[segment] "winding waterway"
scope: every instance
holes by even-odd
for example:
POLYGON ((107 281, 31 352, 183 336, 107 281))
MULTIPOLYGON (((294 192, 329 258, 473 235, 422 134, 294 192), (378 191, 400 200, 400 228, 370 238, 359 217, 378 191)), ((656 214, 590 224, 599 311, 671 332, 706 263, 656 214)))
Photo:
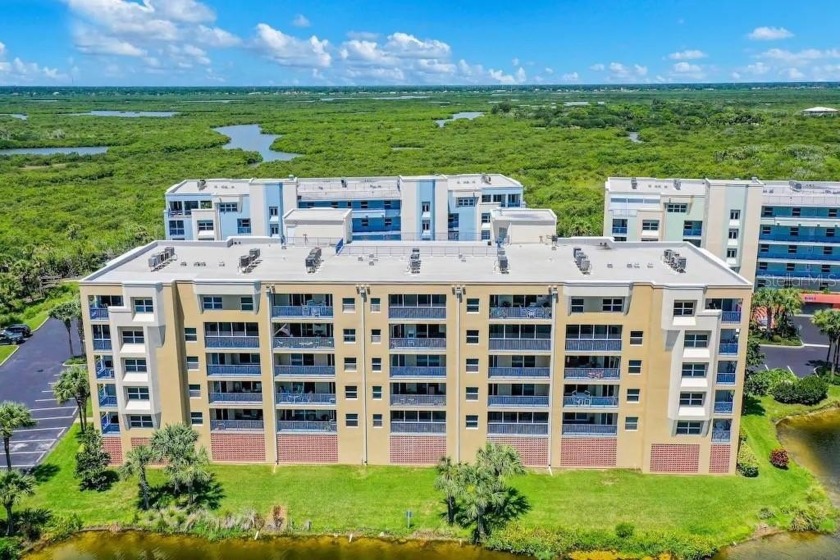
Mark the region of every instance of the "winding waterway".
POLYGON ((275 161, 290 161, 301 154, 271 150, 270 146, 280 135, 264 134, 258 124, 252 125, 237 125, 214 128, 214 130, 226 136, 231 140, 222 147, 228 149, 241 149, 247 151, 255 151, 259 153, 264 162, 275 161))

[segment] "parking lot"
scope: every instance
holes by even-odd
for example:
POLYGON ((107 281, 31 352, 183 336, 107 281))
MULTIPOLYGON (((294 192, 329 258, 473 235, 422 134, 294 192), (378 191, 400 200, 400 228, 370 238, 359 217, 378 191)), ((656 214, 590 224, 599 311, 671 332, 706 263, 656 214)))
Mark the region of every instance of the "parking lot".
MULTIPOLYGON (((38 464, 73 423, 76 415, 74 402, 68 402, 62 406, 57 403, 52 395, 52 386, 56 381, 62 369, 62 364, 69 356, 66 328, 60 321, 50 319, 24 343, 17 350, 0 368, 0 401, 9 400, 25 403, 38 423, 36 427, 16 431, 11 441, 12 466, 18 468, 29 468, 38 464)), ((75 352, 80 352, 75 326, 73 332, 75 352)), ((1 460, 0 468, 5 469, 5 460, 1 460)))
POLYGON ((789 369, 801 377, 811 374, 816 366, 825 360, 828 349, 827 340, 811 322, 811 316, 799 315, 793 319, 799 330, 804 346, 798 347, 762 346, 762 351, 765 356, 765 365, 771 369, 778 368, 789 369))

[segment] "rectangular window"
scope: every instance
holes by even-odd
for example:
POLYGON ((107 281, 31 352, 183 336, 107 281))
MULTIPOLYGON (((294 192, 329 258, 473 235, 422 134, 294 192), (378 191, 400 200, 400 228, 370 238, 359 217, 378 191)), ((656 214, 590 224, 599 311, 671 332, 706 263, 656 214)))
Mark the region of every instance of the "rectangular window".
POLYGON ((212 220, 197 220, 197 229, 199 232, 206 231, 210 231, 210 232, 214 231, 214 225, 212 220))
POLYGON ((641 374, 642 370, 642 360, 629 360, 628 365, 628 373, 636 375, 641 374))
POLYGON ((362 228, 366 228, 369 227, 369 219, 367 218, 362 218, 361 221, 360 225, 362 228))
POLYGON ((371 334, 371 343, 381 343, 381 329, 372 329, 371 334))
POLYGON ((134 300, 134 313, 153 313, 153 300, 150 298, 138 298, 134 300))
POLYGON ((423 220, 421 224, 421 228, 423 232, 427 232, 430 231, 430 221, 426 220, 423 220))
POLYGON ((791 215, 794 217, 800 217, 801 215, 801 208, 797 207, 795 207, 791 209, 791 215))
POLYGON ((771 226, 761 226, 761 234, 764 235, 770 235, 772 230, 771 226))
POLYGON ((789 230, 789 232, 790 236, 794 237, 798 237, 799 235, 799 227, 791 227, 789 230))
POLYGON ((762 217, 773 217, 773 208, 771 207, 762 207, 762 217))
POLYGON ((479 344, 479 330, 466 330, 466 344, 479 344))
POLYGON ((740 210, 732 209, 734 210, 730 210, 730 220, 740 220, 740 215, 741 211, 740 210))
POLYGON ((481 223, 484 224, 489 224, 490 222, 490 213, 482 213, 481 216, 481 223))
POLYGON ((698 435, 702 433, 703 422, 699 421, 678 421, 676 428, 676 435, 698 435))
POLYGON ((580 313, 584 312, 584 298, 571 298, 571 313, 580 313))
POLYGON ((391 218, 384 218, 383 223, 384 227, 387 229, 391 228, 393 223, 391 218))
POLYGON ((687 213, 687 203, 666 203, 665 208, 667 213, 687 213))
POLYGON ((797 252, 797 246, 795 245, 791 245, 787 246, 787 253, 790 254, 796 254, 797 252))
POLYGON ((737 249, 733 248, 728 248, 726 252, 726 256, 728 259, 732 259, 737 258, 737 249))
POLYGON ((254 305, 253 296, 241 296, 240 299, 240 309, 243 311, 254 311, 254 305))
POLYGON ((675 317, 684 316, 693 316, 695 313, 695 302, 691 301, 675 301, 673 307, 673 314, 675 317))
POLYGON ((702 332, 685 332, 685 341, 684 346, 687 348, 707 348, 709 340, 709 334, 702 332))
POLYGON ((128 400, 140 400, 145 401, 149 400, 149 389, 146 387, 127 387, 126 392, 128 400))
POLYGON ((189 384, 189 397, 192 398, 200 398, 201 394, 201 385, 199 384, 189 384))
POLYGON ((602 301, 602 312, 621 312, 623 309, 623 298, 603 298, 602 301))
POLYGON ((383 415, 381 414, 373 414, 372 417, 372 426, 376 428, 384 427, 383 426, 383 415))
POLYGON ((832 255, 833 251, 833 247, 826 245, 827 246, 823 246, 823 254, 826 255, 832 255))
POLYGON ((136 373, 138 372, 143 373, 147 372, 147 363, 145 358, 141 359, 125 359, 124 364, 124 371, 127 373, 136 373))
POLYGON ((376 313, 381 312, 381 299, 379 298, 371 298, 370 303, 370 310, 372 313, 376 313))
POLYGON ((237 234, 251 234, 251 220, 248 218, 242 218, 237 220, 237 234))
POLYGON ((185 327, 184 330, 184 338, 186 342, 193 342, 197 341, 197 328, 185 327))
POLYGON ((630 331, 630 345, 639 345, 643 344, 643 331, 630 331))
POLYGON ((795 263, 786 263, 786 271, 790 272, 795 271, 795 263))
POLYGON ((707 364, 703 363, 682 363, 682 377, 689 378, 702 378, 706 376, 707 370, 707 364))
POLYGON ((425 201, 421 202, 421 212, 424 213, 430 212, 430 207, 431 205, 429 201, 425 201))
POLYGON ((478 427, 478 415, 467 415, 466 418, 466 428, 469 429, 477 429, 478 427))
POLYGON ((186 368, 189 370, 199 370, 199 360, 197 356, 186 356, 186 368))
POLYGON ((218 207, 220 213, 238 212, 237 203, 219 203, 218 207))
POLYGON ((357 371, 357 357, 344 357, 344 370, 347 371, 353 372, 357 371))
POLYGON ((466 373, 478 373, 479 369, 479 358, 466 358, 466 373))
POLYGON ((381 400, 382 398, 382 386, 376 385, 377 386, 372 386, 372 399, 377 400, 381 400))
POLYGON ((345 416, 345 427, 358 427, 358 413, 347 413, 345 416))
POLYGON ((738 238, 739 234, 739 230, 737 229, 732 228, 728 230, 728 239, 733 240, 739 239, 738 238))
POLYGON ((342 312, 355 312, 355 298, 342 298, 342 312))
POLYGON ((381 372, 382 370, 382 358, 372 358, 371 367, 372 372, 381 372))
POLYGON ((482 231, 481 232, 481 240, 490 240, 491 238, 491 232, 488 230, 484 230, 482 231))
POLYGON ((271 217, 275 217, 279 216, 279 208, 276 206, 269 206, 269 216, 271 217))
POLYGON ((836 208, 829 208, 828 211, 828 217, 831 218, 836 218, 838 215, 838 209, 836 208))
POLYGON ((151 415, 130 415, 129 418, 129 426, 132 428, 153 428, 153 423, 151 415))
POLYGON ((270 235, 273 236, 279 235, 279 225, 275 224, 270 224, 270 235))
POLYGON ((144 344, 144 335, 143 330, 124 330, 122 333, 122 338, 123 344, 144 344))
POLYGON ((638 417, 634 416, 629 416, 625 418, 625 431, 638 431, 638 417))
POLYGON ((642 231, 659 231, 659 220, 649 219, 651 220, 642 220, 642 231))
POLYGON ((680 406, 702 406, 704 401, 705 394, 700 392, 690 392, 688 393, 680 393, 680 397, 679 402, 680 406))
POLYGON ((456 200, 456 207, 471 207, 475 206, 476 200, 474 197, 458 197, 456 200))
POLYGON ((203 413, 201 412, 191 412, 190 415, 190 420, 192 425, 203 425, 203 413))
POLYGON ((630 388, 632 389, 627 389, 626 399, 628 403, 636 403, 640 402, 640 389, 634 389, 630 388))
POLYGON ((223 298, 220 296, 202 296, 202 310, 219 310, 223 309, 223 298))
POLYGON ((467 313, 478 313, 480 309, 480 298, 468 298, 466 303, 466 307, 467 313))
POLYGON ((821 273, 828 274, 830 274, 831 270, 831 265, 821 265, 821 273))
POLYGON ((345 398, 350 400, 354 400, 358 398, 358 393, 357 386, 354 385, 350 386, 345 386, 345 398))
POLYGON ((343 341, 346 343, 356 343, 356 329, 343 329, 343 341))
POLYGON ((477 401, 478 399, 478 387, 466 387, 466 400, 469 401, 477 401))

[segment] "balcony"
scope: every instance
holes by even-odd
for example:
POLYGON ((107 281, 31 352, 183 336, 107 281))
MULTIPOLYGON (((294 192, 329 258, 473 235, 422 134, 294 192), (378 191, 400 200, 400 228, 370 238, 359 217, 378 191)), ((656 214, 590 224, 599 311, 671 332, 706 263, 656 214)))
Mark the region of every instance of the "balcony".
POLYGON ((262 393, 250 392, 211 392, 209 395, 209 399, 211 403, 262 403, 262 393))
POLYGON ((294 318, 307 317, 333 317, 334 313, 334 306, 307 305, 301 306, 272 306, 272 317, 294 318))
POLYGON ((759 252, 758 257, 760 259, 781 259, 786 261, 791 260, 829 261, 840 261, 840 253, 830 254, 825 254, 821 252, 812 252, 792 253, 780 252, 776 253, 766 252, 759 252))
POLYGON ((418 349, 433 348, 446 349, 446 338, 391 338, 389 341, 389 347, 392 349, 418 349))
POLYGON ((240 364, 236 365, 228 364, 223 365, 217 364, 207 365, 207 372, 208 376, 257 376, 261 375, 261 366, 258 364, 240 364))
POLYGON ((729 323, 740 323, 741 319, 741 311, 722 311, 722 322, 729 323))
POLYGON ((446 377, 446 368, 441 366, 390 366, 390 377, 446 377))
POLYGON ((550 367, 490 367, 488 373, 490 378, 497 377, 513 377, 536 378, 550 378, 550 367))
POLYGON ((98 400, 100 407, 117 407, 117 397, 114 395, 99 395, 98 400))
POLYGON ((259 348, 259 336, 205 336, 205 346, 209 348, 259 348))
POLYGON ((490 319, 551 319, 551 307, 490 307, 490 319))
POLYGON ((113 422, 102 422, 101 426, 101 430, 103 434, 120 434, 120 428, 119 423, 113 422))
POLYGON ((491 338, 489 341, 489 350, 517 351, 550 351, 551 347, 551 339, 526 339, 504 338, 491 338))
POLYGON ((281 349, 330 349, 335 347, 335 339, 332 337, 290 337, 286 338, 273 338, 273 347, 281 349))
POLYGON ((719 353, 726 355, 737 355, 738 351, 738 342, 726 341, 722 341, 719 345, 719 353))
POLYGON ((621 351, 623 342, 619 339, 567 339, 565 343, 565 349, 568 351, 621 351))
POLYGON ((442 434, 446 433, 446 423, 442 422, 414 422, 390 421, 391 433, 405 433, 428 434, 442 434))
POLYGON ((702 229, 684 229, 683 233, 683 237, 698 237, 702 236, 702 229))
POLYGON ((612 229, 612 234, 624 235, 627 234, 628 230, 627 226, 613 226, 612 229))
POLYGON ((279 405, 283 404, 292 405, 309 405, 307 404, 317 405, 321 404, 326 405, 336 405, 336 395, 333 393, 303 393, 281 392, 276 394, 276 403, 279 405))
POLYGON ((112 350, 112 341, 109 339, 93 339, 92 343, 94 350, 112 350))
POLYGON ((492 395, 488 397, 488 405, 494 407, 512 407, 510 408, 524 407, 528 408, 533 407, 547 407, 549 404, 549 396, 545 395, 532 395, 528 396, 512 395, 492 395))
POLYGON ((725 443, 730 442, 731 438, 731 430, 713 430, 711 440, 714 443, 725 443))
POLYGON ((89 311, 91 320, 107 320, 109 317, 109 311, 107 307, 91 307, 89 311))
POLYGON ((277 432, 318 432, 335 433, 337 430, 337 425, 335 421, 293 421, 281 420, 277 422, 277 432))
POLYGON ((562 427, 562 435, 570 437, 580 437, 617 436, 617 425, 576 424, 564 424, 562 427))
POLYGON ((733 412, 734 404, 732 401, 719 401, 714 403, 714 412, 718 414, 730 414, 733 412))
POLYGON ((114 371, 113 367, 107 367, 101 363, 97 363, 95 367, 96 367, 96 379, 114 379, 115 377, 114 371))
POLYGON ((736 373, 718 373, 716 377, 716 384, 734 385, 736 382, 736 373))
POLYGON ((564 379, 573 379, 596 380, 607 379, 612 380, 616 380, 620 378, 620 368, 564 368, 564 379))
POLYGON ((592 396, 577 394, 575 395, 568 395, 564 396, 563 401, 564 406, 572 408, 578 407, 583 408, 603 408, 618 407, 618 397, 610 396, 592 396))
POLYGON ((782 233, 772 233, 768 234, 762 233, 759 238, 761 240, 780 241, 803 242, 836 243, 840 242, 840 237, 815 234, 793 235, 782 233))
POLYGON ((840 279, 840 274, 832 273, 834 272, 825 273, 818 270, 799 270, 795 271, 775 270, 768 270, 759 268, 756 273, 756 277, 783 278, 803 278, 823 281, 829 279, 840 279))
POLYGON ((274 368, 274 372, 275 376, 335 376, 335 366, 327 365, 312 365, 308 366, 302 365, 276 365, 274 368))
POLYGON ((548 435, 548 423, 488 423, 488 434, 493 434, 506 435, 510 434, 521 435, 548 435))
POLYGON ((390 404, 393 406, 445 406, 446 402, 446 395, 438 395, 418 394, 414 395, 408 394, 392 394, 390 397, 390 404))
POLYGON ((211 420, 210 422, 211 430, 218 431, 262 431, 264 428, 264 424, 263 420, 211 420))
POLYGON ((422 306, 415 307, 411 306, 389 306, 389 319, 417 319, 421 320, 436 319, 446 319, 446 306, 430 306, 426 307, 422 306))
POLYGON ((241 226, 237 228, 237 234, 242 235, 250 235, 251 233, 251 228, 249 227, 241 227, 241 226))

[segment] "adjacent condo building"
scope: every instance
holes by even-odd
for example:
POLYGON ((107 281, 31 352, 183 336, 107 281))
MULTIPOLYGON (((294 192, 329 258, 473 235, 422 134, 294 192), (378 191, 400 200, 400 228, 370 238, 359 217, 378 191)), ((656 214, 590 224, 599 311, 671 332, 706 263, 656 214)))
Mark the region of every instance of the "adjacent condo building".
POLYGON ((809 289, 837 290, 840 277, 840 183, 820 182, 739 180, 633 178, 609 178, 605 185, 604 233, 618 241, 685 241, 704 248, 724 260, 734 270, 758 285, 793 286, 809 289))
MULTIPOLYGON (((751 284, 710 253, 680 239, 660 243, 616 242, 609 238, 551 239, 552 228, 539 225, 543 215, 502 214, 514 243, 370 241, 349 238, 347 220, 358 218, 353 207, 294 222, 301 234, 285 240, 259 235, 207 241, 157 241, 125 254, 81 281, 86 348, 94 391, 93 413, 114 462, 121 462, 127 451, 148 441, 154 429, 177 421, 193 425, 214 461, 245 463, 311 463, 432 465, 444 454, 465 462, 488 440, 515 446, 528 466, 563 468, 628 468, 660 473, 730 474, 735 468, 746 344, 751 284)), ((428 188, 446 209, 433 212, 433 231, 448 234, 451 189, 428 188)), ((258 204, 250 191, 252 228, 257 227, 254 209, 282 204, 268 201, 267 184, 260 183, 258 204)), ((423 217, 401 197, 404 228, 423 217)), ((232 199, 249 201, 244 182, 232 199)), ((206 212, 220 218, 215 203, 206 212)), ((267 213, 258 227, 272 223, 267 213)), ((274 183, 278 197, 286 186, 274 183)), ((480 180, 475 189, 491 188, 480 180)))

